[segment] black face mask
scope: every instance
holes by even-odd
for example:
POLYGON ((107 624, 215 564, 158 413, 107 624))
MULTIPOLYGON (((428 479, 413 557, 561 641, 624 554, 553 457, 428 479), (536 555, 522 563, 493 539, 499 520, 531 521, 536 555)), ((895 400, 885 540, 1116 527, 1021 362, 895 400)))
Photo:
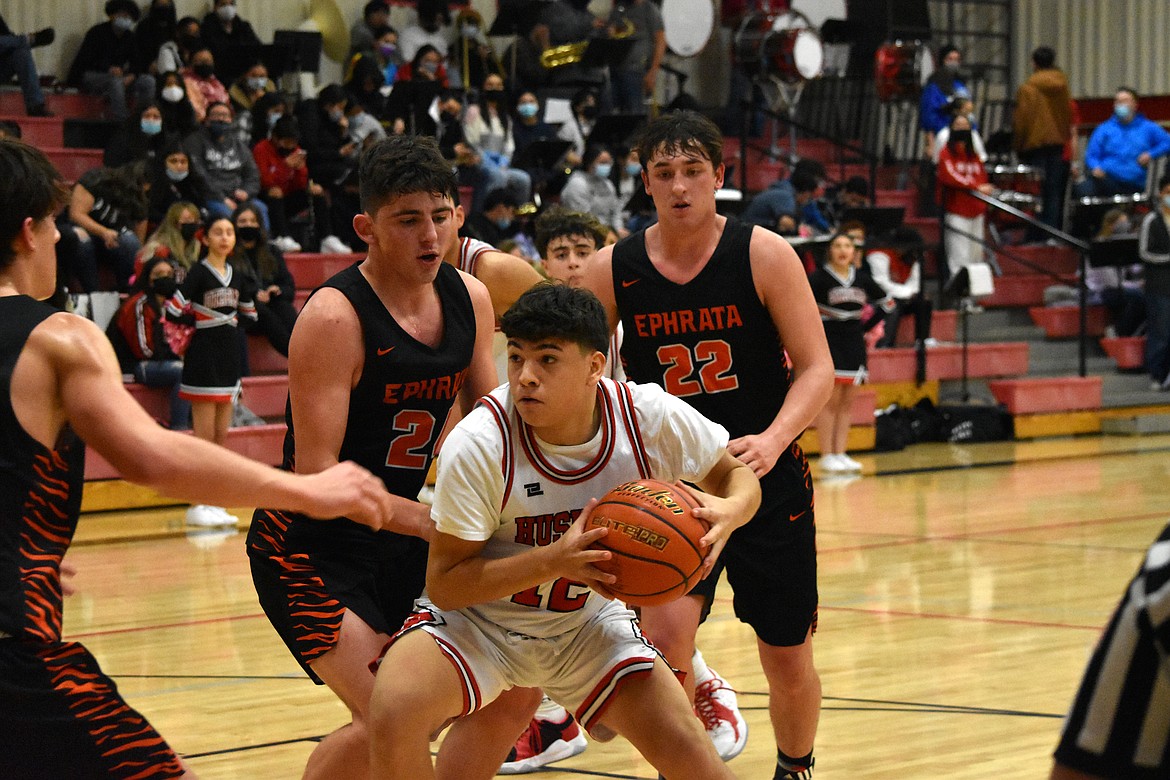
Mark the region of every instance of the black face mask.
POLYGON ((252 227, 237 227, 236 231, 239 241, 246 244, 259 242, 261 235, 261 231, 260 227, 250 226, 252 227))
POLYGON ((296 151, 296 147, 289 148, 275 147, 276 152, 280 157, 285 158, 289 156, 296 151))
POLYGON ((186 223, 179 226, 180 233, 184 241, 189 242, 193 240, 200 227, 199 223, 186 223))
POLYGON ((175 24, 177 16, 174 6, 170 5, 155 6, 150 11, 150 17, 158 26, 163 27, 171 24, 175 24))
POLYGON ((199 48, 201 41, 199 35, 183 34, 178 37, 178 42, 180 46, 188 51, 194 51, 199 48))
POLYGON ((151 291, 155 294, 165 298, 169 298, 173 296, 177 289, 177 282, 173 276, 164 276, 152 281, 150 285, 151 291))
POLYGON ((483 95, 483 99, 488 102, 502 103, 505 99, 505 90, 484 90, 483 95))
POLYGON ((950 137, 955 144, 963 144, 968 150, 971 146, 972 138, 972 130, 956 130, 951 132, 950 137))
POLYGON ((198 76, 202 78, 209 78, 214 75, 214 69, 213 65, 203 63, 193 65, 193 72, 198 76))
POLYGON ((598 116, 598 107, 591 105, 583 108, 581 113, 584 119, 592 121, 598 116))

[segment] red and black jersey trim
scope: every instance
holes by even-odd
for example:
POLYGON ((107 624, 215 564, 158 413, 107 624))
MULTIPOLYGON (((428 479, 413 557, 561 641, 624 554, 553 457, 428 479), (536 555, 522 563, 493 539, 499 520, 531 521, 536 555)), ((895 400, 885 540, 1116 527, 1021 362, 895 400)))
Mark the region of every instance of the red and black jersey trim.
POLYGON ((525 454, 536 470, 549 479, 560 484, 576 484, 587 481, 605 468, 614 452, 616 423, 613 403, 607 393, 599 386, 597 392, 600 411, 602 440, 597 453, 592 460, 579 469, 561 470, 552 465, 544 455, 531 428, 521 420, 519 423, 521 444, 525 454))

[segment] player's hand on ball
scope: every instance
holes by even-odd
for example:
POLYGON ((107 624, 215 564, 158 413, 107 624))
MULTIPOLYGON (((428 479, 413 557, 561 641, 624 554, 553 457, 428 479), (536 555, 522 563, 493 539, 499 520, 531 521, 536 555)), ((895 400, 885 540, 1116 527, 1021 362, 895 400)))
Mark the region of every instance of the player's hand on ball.
POLYGON ((591 499, 577 519, 561 538, 550 547, 555 556, 556 576, 562 577, 584 583, 607 598, 612 598, 604 586, 616 582, 615 575, 607 573, 598 568, 595 564, 612 559, 611 551, 590 547, 608 534, 609 529, 603 527, 586 530, 587 520, 597 503, 597 499, 591 499))
POLYGON ((705 578, 713 568, 727 541, 732 532, 744 524, 749 518, 742 515, 735 503, 693 488, 679 481, 674 487, 684 491, 700 505, 692 510, 693 515, 707 524, 709 529, 698 542, 705 551, 700 579, 705 578))
POLYGON ((303 478, 311 483, 306 491, 308 500, 302 511, 311 516, 321 518, 345 517, 379 531, 392 522, 392 506, 390 496, 381 480, 362 467, 349 461, 335 465, 322 472, 303 478))

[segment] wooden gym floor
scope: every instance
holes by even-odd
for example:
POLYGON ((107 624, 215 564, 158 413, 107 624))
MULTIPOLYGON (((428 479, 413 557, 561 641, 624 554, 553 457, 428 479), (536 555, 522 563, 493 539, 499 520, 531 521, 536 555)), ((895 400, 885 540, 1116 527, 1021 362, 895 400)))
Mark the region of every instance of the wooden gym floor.
MULTIPOLYGON (((1170 516, 1170 436, 1135 438, 1100 437, 967 446, 919 445, 902 453, 862 457, 867 476, 817 482, 821 611, 815 650, 825 692, 817 745, 819 779, 1045 777, 1060 724, 1093 644, 1144 551, 1170 516)), ((298 778, 316 739, 347 721, 344 708, 329 692, 308 682, 260 613, 249 575, 242 533, 183 535, 181 508, 86 515, 69 558, 78 569, 78 594, 66 600, 66 637, 85 642, 123 691, 204 778, 298 778)), ((774 750, 752 632, 733 618, 725 583, 714 614, 698 635, 707 661, 737 688, 751 734, 746 750, 729 765, 740 778, 771 778, 774 750)), ((655 772, 620 737, 532 777, 655 778, 655 772)))

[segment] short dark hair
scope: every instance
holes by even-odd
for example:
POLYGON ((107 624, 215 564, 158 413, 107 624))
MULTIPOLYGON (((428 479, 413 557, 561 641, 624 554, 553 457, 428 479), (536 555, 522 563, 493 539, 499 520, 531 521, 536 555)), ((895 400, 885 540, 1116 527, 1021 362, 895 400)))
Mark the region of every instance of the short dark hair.
POLYGON ((300 137, 299 121, 296 116, 290 115, 282 115, 273 126, 271 133, 273 139, 279 139, 299 141, 300 137))
POLYGON ((1134 99, 1136 101, 1140 99, 1139 95, 1135 89, 1128 86, 1122 85, 1117 88, 1116 92, 1126 92, 1130 94, 1134 99))
POLYGON ((517 208, 519 204, 508 190, 502 187, 491 189, 485 197, 482 211, 485 213, 501 205, 503 205, 513 208, 517 208))
POLYGON ((603 144, 598 143, 596 144, 588 144, 585 149, 581 159, 580 170, 588 170, 602 153, 610 153, 609 148, 603 144))
POLYGON ((69 202, 69 194, 60 175, 41 151, 21 141, 13 139, 0 139, 0 270, 7 268, 16 257, 12 245, 27 218, 38 221, 53 214, 69 202))
POLYGON ((363 18, 367 18, 373 14, 379 12, 384 12, 389 13, 388 3, 384 0, 369 0, 371 1, 366 3, 363 9, 363 18))
POLYGON ((941 46, 938 53, 940 63, 946 59, 949 54, 957 52, 961 54, 960 50, 954 44, 946 44, 941 46))
POLYGON ((368 214, 372 215, 389 201, 401 195, 413 193, 429 193, 451 199, 452 203, 457 202, 458 182, 448 162, 443 159, 435 139, 427 136, 392 135, 375 143, 363 152, 359 164, 359 184, 361 207, 368 214))
POLYGON ((1050 46, 1040 46, 1035 49, 1031 56, 1033 62, 1037 68, 1044 69, 1052 68, 1055 62, 1055 52, 1050 46))
POLYGON ((855 175, 846 180, 843 186, 843 191, 847 193, 868 197, 870 193, 868 180, 864 177, 859 175, 855 175))
POLYGON ((104 7, 104 12, 106 16, 112 16, 123 12, 129 15, 133 21, 138 21, 140 17, 140 10, 137 5, 133 0, 108 0, 104 7))
POLYGON ((803 171, 797 171, 792 176, 790 180, 793 188, 795 192, 803 193, 815 191, 819 185, 819 180, 813 174, 803 171))
POLYGON ((571 210, 558 206, 547 210, 538 217, 535 224, 535 246, 540 256, 545 257, 548 245, 554 239, 562 237, 582 236, 592 238, 596 248, 601 248, 606 240, 607 229, 593 214, 571 210))
POLYGON ((850 231, 859 230, 864 233, 868 233, 864 223, 858 220, 850 220, 840 224, 835 232, 838 234, 848 234, 850 231))
POLYGON ((663 114, 645 126, 640 132, 634 145, 637 149, 643 166, 647 168, 654 153, 695 155, 709 159, 714 169, 722 165, 722 134, 717 125, 705 116, 694 111, 684 110, 663 114))
POLYGON ((549 282, 542 282, 525 291, 500 318, 501 329, 508 339, 514 338, 532 342, 550 339, 570 341, 585 349, 606 353, 609 347, 609 330, 605 309, 595 295, 587 290, 549 282))

